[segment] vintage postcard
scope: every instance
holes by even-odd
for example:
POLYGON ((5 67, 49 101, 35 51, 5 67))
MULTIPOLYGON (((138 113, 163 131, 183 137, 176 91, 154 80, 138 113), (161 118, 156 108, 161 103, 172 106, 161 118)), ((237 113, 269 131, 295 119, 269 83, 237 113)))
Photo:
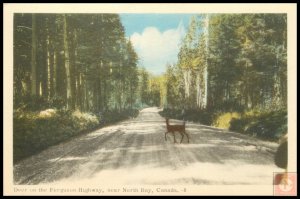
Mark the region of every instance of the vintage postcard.
POLYGON ((4 176, 4 195, 163 195, 297 195, 296 83, 297 73, 296 43, 297 39, 296 24, 296 4, 14 4, 6 3, 4 7, 4 176))

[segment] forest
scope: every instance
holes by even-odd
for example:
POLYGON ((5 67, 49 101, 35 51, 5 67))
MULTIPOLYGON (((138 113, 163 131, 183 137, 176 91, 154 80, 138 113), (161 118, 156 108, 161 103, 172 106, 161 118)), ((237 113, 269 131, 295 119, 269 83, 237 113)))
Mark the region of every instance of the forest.
POLYGON ((16 159, 25 155, 33 153, 45 147, 59 142, 82 131, 130 117, 135 116, 138 112, 135 104, 138 93, 138 76, 139 70, 137 66, 138 57, 129 40, 125 38, 124 29, 117 14, 14 14, 14 150, 16 159))
POLYGON ((276 140, 287 133, 287 19, 285 14, 211 14, 209 15, 200 15, 191 19, 190 25, 186 35, 181 45, 177 63, 169 65, 160 85, 161 101, 165 108, 162 115, 201 123, 252 135, 262 139, 276 140))
POLYGON ((177 63, 171 63, 166 66, 166 72, 161 75, 155 75, 138 65, 138 57, 130 40, 125 37, 125 31, 118 14, 20 14, 14 14, 14 69, 14 102, 13 128, 14 160, 16 161, 74 136, 110 123, 137 116, 139 110, 148 106, 157 106, 163 109, 162 116, 202 123, 256 136, 263 139, 275 140, 287 132, 287 15, 280 14, 203 14, 193 17, 181 45, 177 63))

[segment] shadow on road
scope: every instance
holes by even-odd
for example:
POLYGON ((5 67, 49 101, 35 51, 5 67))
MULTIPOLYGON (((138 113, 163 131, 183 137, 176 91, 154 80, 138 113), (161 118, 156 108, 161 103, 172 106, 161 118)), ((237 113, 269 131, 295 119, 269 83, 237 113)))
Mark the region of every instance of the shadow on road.
MULTIPOLYGON (((35 156, 30 157, 14 167, 14 179, 16 184, 79 183, 105 183, 107 179, 118 184, 199 184, 272 184, 273 169, 277 168, 273 164, 273 156, 269 151, 277 147, 273 144, 263 144, 253 138, 239 136, 234 133, 197 124, 187 124, 187 131, 190 136, 190 144, 186 140, 181 144, 173 144, 173 137, 169 134, 168 141, 164 140, 165 127, 164 120, 153 110, 148 112, 144 111, 135 119, 129 120, 116 125, 107 127, 50 148, 35 156)), ((180 139, 179 134, 176 139, 180 139)))

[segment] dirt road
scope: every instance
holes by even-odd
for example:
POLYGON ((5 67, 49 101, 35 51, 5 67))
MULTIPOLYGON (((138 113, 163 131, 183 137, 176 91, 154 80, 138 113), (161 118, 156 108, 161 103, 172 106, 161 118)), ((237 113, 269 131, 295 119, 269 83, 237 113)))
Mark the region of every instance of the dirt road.
MULTIPOLYGON (((248 136, 202 125, 188 122, 186 126, 190 139, 190 144, 185 138, 182 144, 174 144, 172 135, 168 135, 168 140, 163 139, 166 127, 164 119, 158 114, 159 108, 148 108, 141 111, 138 117, 74 138, 67 142, 51 147, 40 153, 22 161, 14 167, 14 184, 30 184, 89 183, 105 184, 108 180, 116 184, 125 184, 166 185, 170 184, 185 185, 203 184, 210 185, 253 185, 271 185, 273 181, 273 172, 282 171, 274 165, 272 152, 277 148, 277 143, 264 142, 248 136)), ((170 124, 181 121, 170 120, 170 124)), ((179 143, 181 135, 176 135, 179 143)))

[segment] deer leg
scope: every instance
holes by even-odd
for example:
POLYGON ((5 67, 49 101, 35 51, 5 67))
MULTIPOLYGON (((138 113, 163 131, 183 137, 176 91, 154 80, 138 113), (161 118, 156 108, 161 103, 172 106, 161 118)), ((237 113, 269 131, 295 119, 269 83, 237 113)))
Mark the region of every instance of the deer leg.
POLYGON ((173 132, 174 142, 175 143, 177 143, 175 137, 175 132, 173 132))
POLYGON ((169 132, 165 132, 165 141, 167 141, 167 133, 169 132))
POLYGON ((189 142, 189 135, 185 132, 186 135, 188 139, 188 144, 189 142))
POLYGON ((181 142, 179 143, 182 143, 184 135, 185 134, 181 133, 181 142))

